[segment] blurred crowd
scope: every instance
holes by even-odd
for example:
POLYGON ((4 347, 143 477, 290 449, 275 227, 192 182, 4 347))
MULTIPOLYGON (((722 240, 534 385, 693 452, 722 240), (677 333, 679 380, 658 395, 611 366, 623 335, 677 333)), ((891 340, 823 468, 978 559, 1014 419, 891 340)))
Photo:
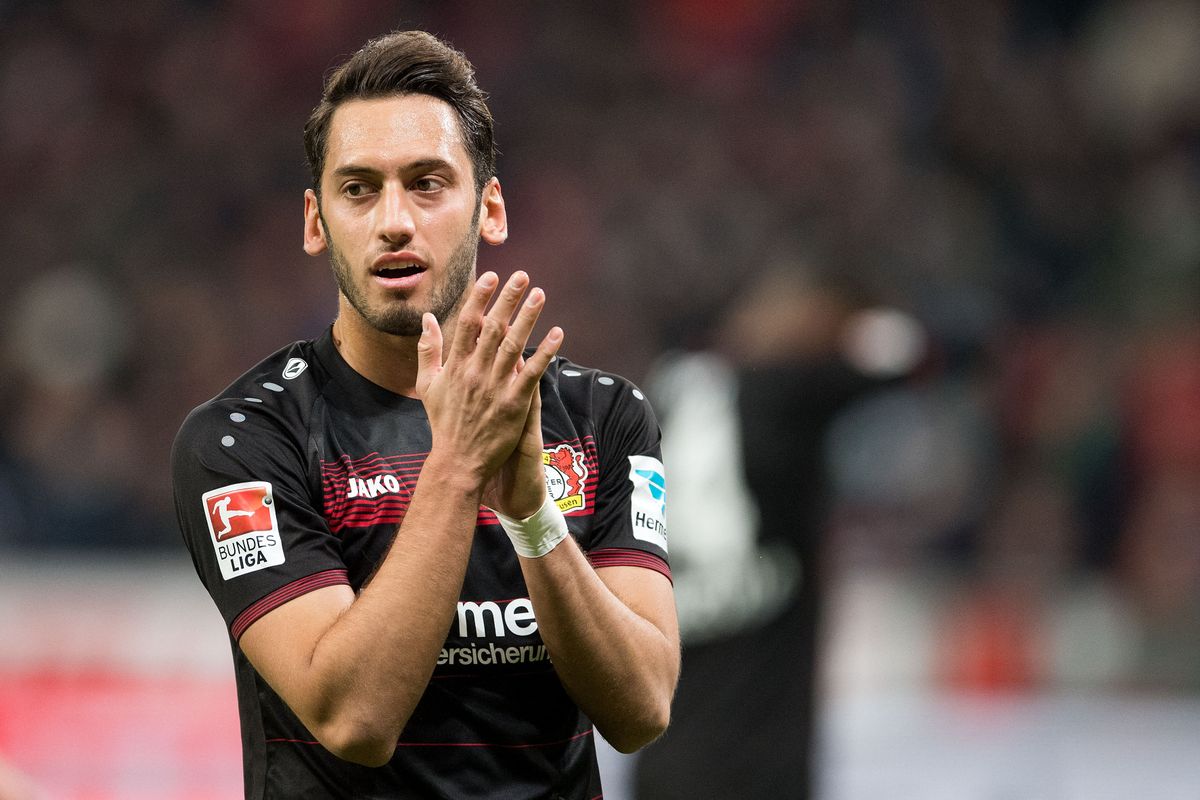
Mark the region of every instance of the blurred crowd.
MULTIPOLYGON (((718 347, 732 300, 767 273, 846 281, 872 303, 907 312, 925 329, 930 353, 910 379, 846 411, 829 434, 834 568, 866 564, 954 578, 945 615, 943 676, 965 686, 1027 686, 1052 675, 1160 688, 1200 688, 1200 3, 1189 0, 993 0, 898 3, 840 0, 630 0, 584 9, 556 2, 332 3, 315 0, 60 2, 0 1, 0 184, 9 187, 0 225, 0 546, 34 551, 60 547, 147 550, 179 548, 169 493, 168 450, 183 416, 269 352, 320 332, 336 311, 328 264, 302 254, 303 126, 327 70, 369 37, 398 27, 422 27, 443 36, 470 56, 494 109, 512 237, 504 247, 480 252, 485 269, 528 269, 549 294, 547 317, 567 330, 566 355, 641 380, 666 351, 718 347), (1110 652, 1087 635, 1051 663, 1036 638, 1080 596, 1128 641, 1110 652)), ((762 323, 821 315, 820 302, 762 308, 762 323)))

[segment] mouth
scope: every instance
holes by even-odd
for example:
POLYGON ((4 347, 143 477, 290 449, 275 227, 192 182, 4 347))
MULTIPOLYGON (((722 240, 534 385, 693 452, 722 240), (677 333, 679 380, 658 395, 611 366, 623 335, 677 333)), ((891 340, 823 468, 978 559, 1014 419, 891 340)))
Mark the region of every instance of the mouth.
POLYGON ((425 271, 425 267, 415 264, 392 263, 381 266, 372 271, 374 275, 383 279, 401 279, 419 275, 425 271))
POLYGON ((388 290, 399 291, 408 291, 413 289, 421 282, 423 274, 427 271, 428 267, 411 253, 389 253, 378 258, 372 266, 371 273, 373 280, 388 290))

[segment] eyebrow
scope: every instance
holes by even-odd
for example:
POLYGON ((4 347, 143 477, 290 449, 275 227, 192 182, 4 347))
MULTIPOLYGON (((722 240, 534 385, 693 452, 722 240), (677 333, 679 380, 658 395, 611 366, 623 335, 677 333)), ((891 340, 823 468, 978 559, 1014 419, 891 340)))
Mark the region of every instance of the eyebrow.
MULTIPOLYGON (((437 158, 427 158, 405 164, 403 168, 405 172, 445 169, 454 170, 453 165, 443 159, 437 158)), ((334 169, 332 173, 333 177, 346 177, 362 175, 378 175, 382 173, 378 168, 352 163, 334 169)))

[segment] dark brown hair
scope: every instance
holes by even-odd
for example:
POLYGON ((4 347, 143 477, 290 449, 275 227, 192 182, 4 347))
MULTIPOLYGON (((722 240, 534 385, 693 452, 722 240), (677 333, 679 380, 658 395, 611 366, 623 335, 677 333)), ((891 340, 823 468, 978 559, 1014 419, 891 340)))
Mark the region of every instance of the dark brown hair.
POLYGON ((495 173, 496 153, 492 115, 486 104, 486 96, 476 84, 473 67, 463 54, 431 34, 421 31, 397 31, 371 40, 328 76, 320 101, 304 126, 304 145, 315 191, 320 195, 320 185, 328 144, 328 133, 333 113, 342 102, 353 99, 371 99, 408 94, 423 94, 438 98, 449 104, 457 114, 465 146, 472 161, 477 194, 495 173))

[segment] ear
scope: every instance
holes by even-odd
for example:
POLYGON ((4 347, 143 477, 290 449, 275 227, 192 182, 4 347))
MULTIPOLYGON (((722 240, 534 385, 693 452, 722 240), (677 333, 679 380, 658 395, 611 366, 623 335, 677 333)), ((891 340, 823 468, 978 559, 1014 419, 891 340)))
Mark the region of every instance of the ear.
POLYGON ((497 178, 492 177, 483 189, 480 205, 480 217, 479 222, 481 239, 489 244, 498 245, 506 241, 508 234, 507 220, 505 207, 500 184, 497 178))
POLYGON ((304 196, 304 239, 303 246, 306 253, 314 256, 324 252, 327 248, 324 229, 320 219, 320 208, 318 199, 313 189, 307 189, 304 196))

